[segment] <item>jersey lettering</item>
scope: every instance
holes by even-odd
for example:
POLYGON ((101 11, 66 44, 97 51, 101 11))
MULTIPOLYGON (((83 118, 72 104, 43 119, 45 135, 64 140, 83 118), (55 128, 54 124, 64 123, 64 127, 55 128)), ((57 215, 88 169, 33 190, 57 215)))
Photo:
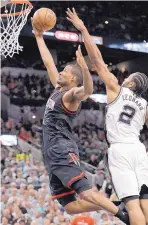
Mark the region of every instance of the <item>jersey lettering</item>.
POLYGON ((54 108, 55 102, 51 99, 49 98, 48 102, 47 103, 47 107, 49 107, 52 111, 54 108))
POLYGON ((146 107, 147 103, 143 98, 135 95, 130 89, 125 87, 122 87, 121 86, 122 90, 119 95, 117 100, 112 103, 114 104, 109 105, 107 108, 106 122, 107 136, 109 144, 118 143, 133 143, 137 141, 139 141, 140 132, 142 129, 145 122, 146 107))
POLYGON ((130 125, 133 118, 136 112, 135 108, 132 107, 128 105, 124 105, 123 110, 123 112, 121 113, 119 117, 119 121, 124 123, 130 125))

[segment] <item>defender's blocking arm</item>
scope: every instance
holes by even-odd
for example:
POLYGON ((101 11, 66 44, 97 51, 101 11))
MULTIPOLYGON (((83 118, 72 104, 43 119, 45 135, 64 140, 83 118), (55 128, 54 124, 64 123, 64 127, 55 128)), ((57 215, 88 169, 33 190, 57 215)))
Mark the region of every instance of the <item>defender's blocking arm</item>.
POLYGON ((48 72, 49 78, 54 87, 56 87, 57 83, 58 76, 58 72, 53 59, 51 54, 47 47, 43 38, 43 33, 37 30, 34 25, 33 22, 33 18, 32 20, 32 24, 33 28, 37 43, 42 59, 45 66, 48 72))
POLYGON ((67 19, 81 32, 84 39, 84 43, 91 61, 92 63, 95 67, 95 69, 108 88, 113 89, 113 90, 117 88, 119 90, 118 80, 116 78, 112 73, 110 73, 102 57, 101 53, 97 47, 92 40, 90 35, 87 30, 83 22, 78 16, 74 8, 73 7, 73 12, 69 9, 67 9, 67 15, 68 15, 67 19))

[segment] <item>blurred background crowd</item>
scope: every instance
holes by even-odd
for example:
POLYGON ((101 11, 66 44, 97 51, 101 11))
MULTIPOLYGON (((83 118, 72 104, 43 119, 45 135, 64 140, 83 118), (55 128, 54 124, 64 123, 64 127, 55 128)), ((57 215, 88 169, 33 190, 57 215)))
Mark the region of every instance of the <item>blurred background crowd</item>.
MULTIPOLYGON (((15 225, 50 225, 48 224, 57 225, 70 225, 73 220, 76 216, 71 216, 66 213, 61 205, 57 201, 52 199, 50 192, 49 183, 49 178, 46 170, 41 160, 36 160, 31 151, 23 152, 19 146, 11 147, 2 146, 2 151, 1 166, 2 170, 1 181, 1 199, 2 221, 2 225, 12 224, 15 225)), ((104 196, 105 194, 109 198, 112 192, 112 187, 110 177, 106 174, 104 170, 101 166, 97 168, 99 161, 95 155, 91 155, 89 163, 93 165, 95 169, 95 171, 93 187, 95 191, 100 191, 104 196)), ((98 211, 100 212, 95 212, 83 214, 84 217, 89 218, 89 217, 100 224, 114 224, 119 225, 123 224, 117 219, 108 213, 103 210, 98 211)))
MULTIPOLYGON (((31 32, 31 25, 29 19, 27 24, 20 36, 20 41, 24 48, 23 52, 11 58, 2 58, 1 83, 1 140, 1 208, 2 214, 1 221, 1 225, 79 225, 71 222, 77 217, 92 218, 92 223, 87 225, 122 225, 124 224, 104 210, 72 216, 68 215, 57 201, 52 199, 50 192, 49 179, 41 157, 41 128, 45 105, 50 95, 53 91, 53 87, 48 78, 47 73, 39 54, 35 40, 31 32), (10 136, 16 137, 16 144, 12 143, 8 140, 10 136), (5 134, 9 136, 4 140, 5 134)), ((148 74, 147 62, 148 58, 146 51, 142 53, 138 51, 131 51, 110 48, 106 43, 113 38, 115 43, 119 43, 121 40, 126 42, 147 43, 148 39, 147 6, 146 2, 77 2, 43 2, 33 1, 33 9, 29 17, 40 7, 48 7, 55 11, 57 16, 57 23, 53 31, 59 30, 63 31, 78 32, 70 23, 65 20, 65 14, 66 8, 74 6, 85 23, 89 31, 93 35, 100 35, 103 39, 104 43, 98 46, 109 69, 118 79, 120 84, 133 72, 139 71, 148 74)), ((94 84, 94 92, 91 98, 83 102, 82 107, 82 111, 74 122, 73 129, 73 134, 80 151, 81 166, 85 169, 94 189, 109 197, 110 197, 113 190, 111 180, 109 175, 105 168, 104 161, 104 156, 108 149, 104 129, 106 100, 106 87, 89 64, 89 68, 93 78, 94 84), (94 99, 96 93, 99 100, 94 99)), ((79 43, 67 41, 52 40, 45 36, 46 42, 48 47, 51 51, 57 67, 60 72, 68 62, 75 63, 75 52, 79 43)), ((145 145, 148 153, 148 129, 144 125, 140 138, 145 145)), ((81 40, 83 55, 87 54, 81 40)), ((148 101, 148 91, 142 96, 148 101)), ((85 56, 86 61, 89 59, 85 56)))

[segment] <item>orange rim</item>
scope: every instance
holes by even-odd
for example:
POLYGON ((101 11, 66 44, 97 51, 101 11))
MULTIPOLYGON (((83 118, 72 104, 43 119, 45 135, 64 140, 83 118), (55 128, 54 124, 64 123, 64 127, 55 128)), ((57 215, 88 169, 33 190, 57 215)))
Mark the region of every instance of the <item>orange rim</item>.
POLYGON ((10 4, 26 4, 24 3, 28 4, 28 8, 22 11, 14 13, 2 14, 0 14, 0 17, 14 16, 18 16, 26 13, 28 10, 33 8, 32 4, 28 1, 24 0, 23 1, 21 0, 17 0, 15 1, 13 0, 9 2, 8 1, 7 5, 10 4))

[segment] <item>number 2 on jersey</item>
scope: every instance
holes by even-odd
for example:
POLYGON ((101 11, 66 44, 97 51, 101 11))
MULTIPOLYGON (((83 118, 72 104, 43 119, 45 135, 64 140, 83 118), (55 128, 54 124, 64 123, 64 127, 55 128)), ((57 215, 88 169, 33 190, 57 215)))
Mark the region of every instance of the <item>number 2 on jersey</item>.
POLYGON ((119 121, 124 123, 128 125, 130 125, 133 118, 135 114, 136 110, 132 107, 128 105, 124 105, 123 110, 124 111, 120 114, 119 119, 119 121))

